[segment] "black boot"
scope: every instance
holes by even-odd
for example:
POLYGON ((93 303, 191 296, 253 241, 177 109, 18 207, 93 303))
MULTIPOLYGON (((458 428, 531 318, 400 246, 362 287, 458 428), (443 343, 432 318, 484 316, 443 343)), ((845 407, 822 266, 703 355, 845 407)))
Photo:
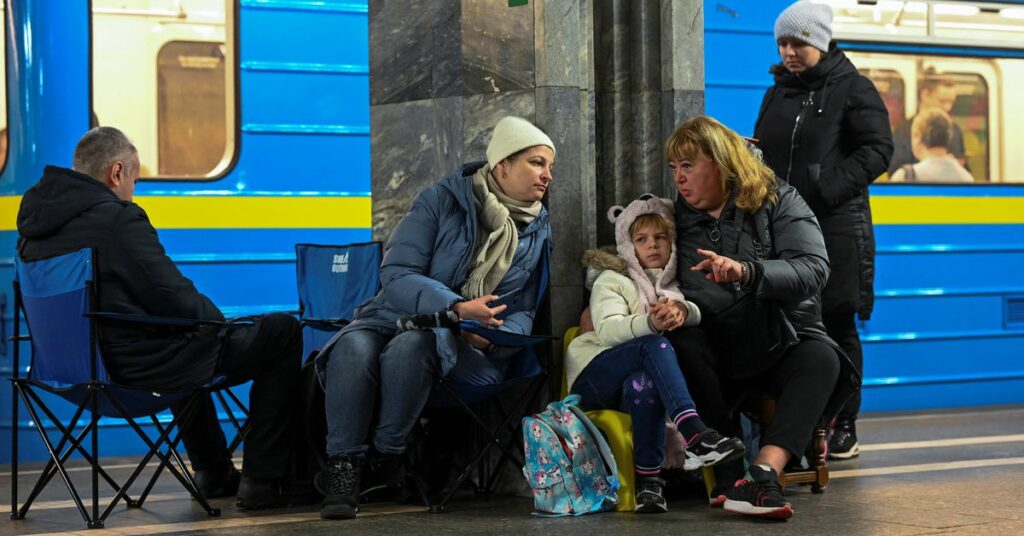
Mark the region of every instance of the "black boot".
POLYGON ((342 455, 330 457, 326 469, 316 475, 314 482, 318 490, 325 496, 321 510, 321 519, 354 519, 358 510, 360 481, 362 469, 365 464, 365 455, 342 455))

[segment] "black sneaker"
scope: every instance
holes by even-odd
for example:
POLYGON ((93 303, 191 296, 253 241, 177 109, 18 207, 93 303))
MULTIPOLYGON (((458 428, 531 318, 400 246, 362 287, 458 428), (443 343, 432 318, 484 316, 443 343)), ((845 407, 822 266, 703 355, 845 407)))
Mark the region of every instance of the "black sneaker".
POLYGON ((341 455, 329 457, 326 469, 315 476, 314 482, 319 492, 325 496, 321 509, 321 519, 354 519, 358 510, 360 481, 362 468, 365 464, 365 455, 341 455))
POLYGON ((663 513, 667 512, 667 503, 663 493, 663 489, 664 481, 657 477, 637 475, 635 484, 636 486, 636 503, 635 512, 642 513, 663 513))
POLYGON ((368 456, 362 472, 360 495, 365 495, 378 490, 396 486, 404 482, 405 478, 405 467, 402 454, 386 454, 374 453, 368 456))
POLYGON ((723 506, 725 510, 746 515, 783 520, 789 519, 794 513, 791 504, 785 499, 778 481, 778 476, 774 469, 766 469, 757 465, 752 465, 749 469, 752 480, 740 480, 728 493, 723 506))
POLYGON ((859 456, 859 444, 857 439, 855 423, 852 421, 838 421, 836 426, 828 443, 828 457, 831 459, 850 459, 859 456))
POLYGON ((740 439, 725 437, 713 429, 709 428, 696 437, 694 441, 686 446, 686 460, 683 467, 687 470, 695 470, 701 467, 708 467, 740 457, 745 453, 745 447, 740 439))

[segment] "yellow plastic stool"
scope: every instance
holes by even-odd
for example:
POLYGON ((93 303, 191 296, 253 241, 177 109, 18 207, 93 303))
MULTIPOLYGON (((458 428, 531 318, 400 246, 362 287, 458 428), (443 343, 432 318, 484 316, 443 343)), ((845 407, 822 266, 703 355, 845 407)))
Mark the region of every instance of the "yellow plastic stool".
MULTIPOLYGON (((635 497, 635 476, 633 460, 633 439, 630 414, 612 410, 593 410, 585 413, 604 434, 617 464, 620 487, 617 494, 619 501, 616 511, 634 511, 636 506, 635 497)), ((571 327, 565 333, 563 340, 563 357, 567 351, 569 344, 579 333, 578 327, 571 327)), ((568 395, 567 379, 563 367, 562 388, 562 398, 568 395)))

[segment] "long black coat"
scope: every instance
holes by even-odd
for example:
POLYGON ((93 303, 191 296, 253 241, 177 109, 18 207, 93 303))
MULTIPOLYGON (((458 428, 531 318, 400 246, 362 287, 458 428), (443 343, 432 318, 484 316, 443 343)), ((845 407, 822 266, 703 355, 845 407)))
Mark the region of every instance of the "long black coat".
MULTIPOLYGON (((831 345, 841 357, 839 379, 824 413, 828 417, 834 416, 860 383, 860 376, 847 356, 825 332, 818 293, 829 277, 829 261, 821 232, 814 215, 794 188, 782 183, 777 190, 778 200, 751 214, 741 211, 730 200, 718 220, 693 207, 679 196, 675 202, 675 215, 677 231, 678 279, 684 295, 702 310, 702 325, 715 326, 719 316, 752 292, 757 299, 778 303, 800 340, 815 339, 831 345), (750 288, 706 280, 703 273, 687 270, 704 259, 697 252, 697 248, 713 251, 738 261, 750 261, 754 267, 754 280, 750 288)), ((737 356, 729 356, 733 369, 741 371, 737 376, 752 376, 776 364, 768 357, 755 357, 758 361, 736 362, 737 356)), ((752 334, 741 332, 724 335, 741 338, 752 334)))
POLYGON ((893 145, 887 110, 872 82, 858 72, 842 51, 834 48, 818 65, 800 74, 789 73, 779 66, 774 67, 776 84, 765 93, 755 128, 766 162, 780 178, 794 186, 805 199, 819 220, 831 261, 832 275, 822 294, 824 313, 858 313, 862 319, 869 319, 873 306, 874 254, 875 248, 868 190, 868 185, 886 170, 893 153, 893 145))
MULTIPOLYGON (((27 261, 50 257, 87 247, 93 248, 99 297, 98 311, 163 316, 222 321, 224 316, 207 297, 197 291, 192 282, 183 276, 165 252, 145 212, 136 204, 118 199, 108 187, 91 177, 68 169, 48 165, 41 180, 24 194, 18 215, 19 255, 27 261)), ((218 339, 215 328, 204 328, 195 333, 183 333, 156 329, 101 326, 100 341, 105 364, 115 381, 153 388, 172 389, 193 387, 212 377, 217 360, 218 339)))

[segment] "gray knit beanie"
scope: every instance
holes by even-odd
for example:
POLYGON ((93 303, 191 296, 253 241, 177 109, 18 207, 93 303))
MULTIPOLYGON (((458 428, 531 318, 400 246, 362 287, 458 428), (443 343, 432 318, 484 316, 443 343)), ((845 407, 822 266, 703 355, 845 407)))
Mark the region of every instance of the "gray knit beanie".
POLYGON ((776 20, 774 30, 776 41, 785 37, 793 38, 807 43, 822 51, 827 52, 832 35, 831 23, 833 19, 833 12, 831 6, 807 2, 797 2, 782 12, 776 20))
POLYGON ((538 145, 545 145, 555 151, 554 145, 550 137, 534 125, 525 119, 513 116, 507 116, 498 121, 494 129, 486 151, 487 160, 491 169, 495 168, 499 162, 521 150, 538 145))

